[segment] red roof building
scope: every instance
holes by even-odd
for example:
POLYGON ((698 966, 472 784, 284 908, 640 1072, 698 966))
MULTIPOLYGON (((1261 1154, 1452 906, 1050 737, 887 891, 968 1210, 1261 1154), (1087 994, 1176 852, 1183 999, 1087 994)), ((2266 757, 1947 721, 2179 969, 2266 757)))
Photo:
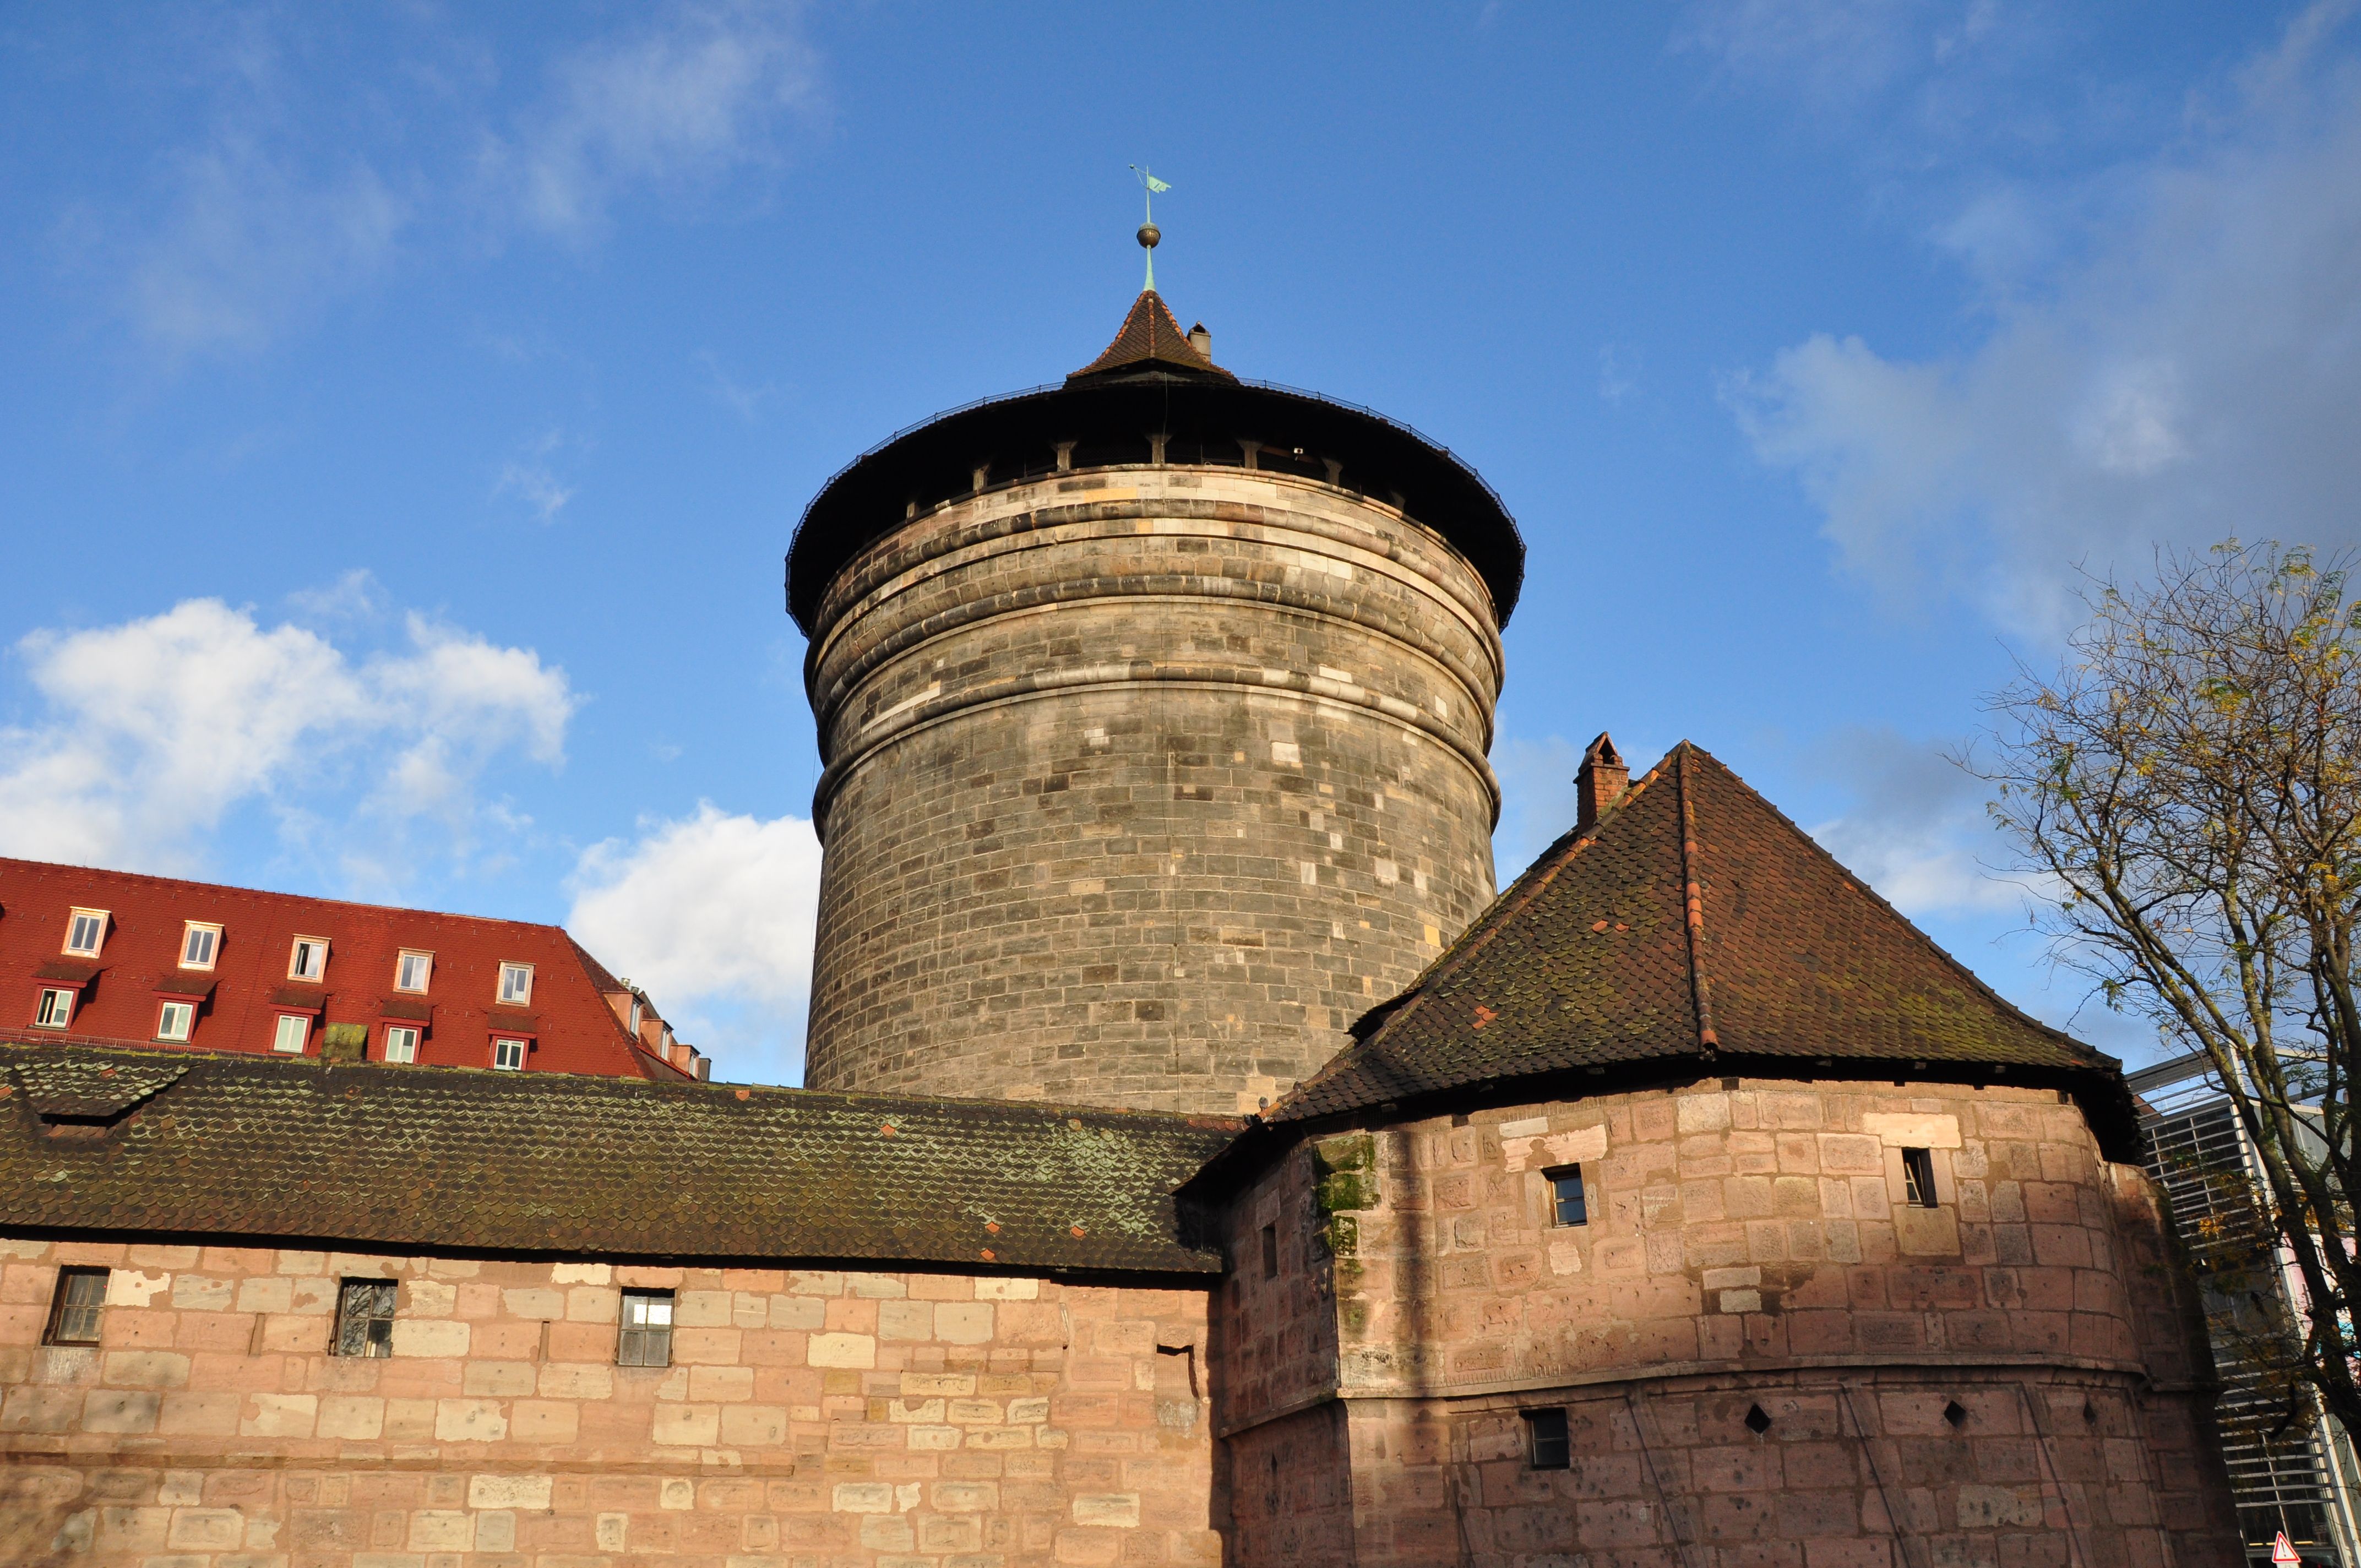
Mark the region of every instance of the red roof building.
POLYGON ((709 1061, 674 1036, 642 992, 610 974, 560 927, 371 905, 100 870, 0 859, 0 1040, 144 1046, 526 1071, 552 1071, 676 1081, 707 1077, 709 1061))

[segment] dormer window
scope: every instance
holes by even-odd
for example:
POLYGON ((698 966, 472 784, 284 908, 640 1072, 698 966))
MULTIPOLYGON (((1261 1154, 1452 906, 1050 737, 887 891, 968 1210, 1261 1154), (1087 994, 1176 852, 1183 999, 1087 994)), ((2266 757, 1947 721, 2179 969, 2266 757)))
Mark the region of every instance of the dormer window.
POLYGON ((530 1003, 533 976, 533 966, 530 964, 503 962, 500 967, 498 999, 503 1004, 524 1005, 530 1003))
POLYGON ((184 1042, 190 1038, 192 1028, 195 1009, 194 1004, 184 1001, 168 1001, 161 1003, 156 1036, 158 1041, 184 1042))
POLYGON ((34 1022, 36 1027, 62 1030, 70 1026, 77 994, 74 990, 63 987, 48 987, 40 990, 34 1022))
POLYGON ((110 920, 109 911, 77 908, 71 911, 67 937, 63 950, 67 954, 84 957, 96 957, 100 952, 110 920))
POLYGON ((324 978, 329 943, 325 938, 297 937, 293 942, 288 973, 291 979, 319 983, 324 978))
POLYGON ((214 968, 224 929, 218 925, 190 921, 184 923, 184 937, 179 962, 181 969, 209 970, 214 968))
POLYGON ((394 985, 395 991, 414 993, 423 993, 429 989, 434 956, 431 952, 405 949, 399 952, 394 985))

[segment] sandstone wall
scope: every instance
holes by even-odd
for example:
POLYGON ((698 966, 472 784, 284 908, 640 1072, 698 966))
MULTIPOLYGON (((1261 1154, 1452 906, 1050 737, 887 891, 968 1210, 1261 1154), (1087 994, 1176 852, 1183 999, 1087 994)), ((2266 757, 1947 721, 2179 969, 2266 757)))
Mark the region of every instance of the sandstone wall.
MULTIPOLYGON (((1269 1334, 1225 1295, 1216 1321, 1216 1388, 1305 1387, 1325 1377, 1345 1410, 1358 1563, 1660 1563, 1665 1568, 1966 1563, 2227 1565, 2239 1558, 2225 1486, 2210 1435, 2210 1365, 2191 1331, 2153 1188, 2136 1169, 2104 1162, 2078 1109, 2046 1090, 1711 1080, 1685 1089, 1609 1095, 1335 1134, 1292 1154, 1240 1206, 1288 1214, 1309 1238, 1299 1290, 1333 1295, 1334 1363, 1284 1371, 1270 1365, 1269 1334), (1560 1472, 1528 1467, 1521 1410, 1569 1409, 1574 1463, 1560 1472), (1554 1225, 1542 1169, 1579 1164, 1590 1223, 1554 1225), (1902 1147, 1933 1154, 1938 1205, 1903 1202, 1902 1147)), ((1254 1429, 1223 1405, 1229 1442, 1254 1442, 1254 1429)), ((1256 1246, 1242 1221, 1227 1238, 1235 1263, 1256 1246)))
POLYGON ((1224 1113, 1256 1109, 1334 1054, 1354 1017, 1403 988, 1494 895, 1489 835, 1499 800, 1486 758, 1502 671, 1497 627, 1482 581, 1440 537, 1367 497, 1282 473, 1174 466, 1054 476, 952 502, 915 520, 850 563, 826 596, 807 671, 827 768, 816 800, 825 852, 807 1052, 812 1087, 1016 1097, 1224 1113))
POLYGON ((0 1241, 0 1562, 191 1568, 476 1568, 671 1563, 771 1568, 797 1564, 1212 1563, 1219 1561, 1203 1377, 1204 1294, 931 1274, 643 1268, 334 1255, 296 1251, 0 1241), (401 1280, 391 1358, 326 1355, 338 1280, 355 1277, 401 1280), (74 1262, 116 1269, 98 1348, 40 1345, 57 1266, 74 1262), (624 1284, 675 1288, 679 1321, 670 1368, 617 1367, 617 1302, 624 1284))

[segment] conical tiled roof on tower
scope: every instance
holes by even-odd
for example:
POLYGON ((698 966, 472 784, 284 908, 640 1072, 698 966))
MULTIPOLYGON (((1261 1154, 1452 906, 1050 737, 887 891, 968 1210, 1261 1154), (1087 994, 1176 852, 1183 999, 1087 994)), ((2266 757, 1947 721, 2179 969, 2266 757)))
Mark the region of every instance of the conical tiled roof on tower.
POLYGON ((1234 374, 1214 365, 1178 326, 1177 322, 1155 290, 1144 290, 1134 302, 1115 337, 1094 361, 1067 377, 1069 386, 1083 378, 1128 370, 1142 370, 1152 367, 1235 380, 1234 374))
POLYGON ((1269 1111, 1268 1121, 1300 1121, 1521 1077, 1681 1057, 1728 1064, 1774 1058, 1924 1066, 1966 1064, 2114 1075, 2114 1060, 2025 1015, 1991 991, 1710 754, 1684 741, 1587 829, 1563 837, 1401 997, 1386 1006, 1365 1036, 1269 1111))

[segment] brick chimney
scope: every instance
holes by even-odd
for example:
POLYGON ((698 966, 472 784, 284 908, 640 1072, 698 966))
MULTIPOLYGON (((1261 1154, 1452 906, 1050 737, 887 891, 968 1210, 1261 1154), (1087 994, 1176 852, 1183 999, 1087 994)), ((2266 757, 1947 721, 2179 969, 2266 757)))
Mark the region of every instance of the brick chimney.
POLYGON ((1187 335, 1191 345, 1211 364, 1211 334, 1201 321, 1194 324, 1187 335))
POLYGON ((1577 790, 1577 833, 1589 833, 1604 811, 1620 798, 1629 784, 1629 768, 1604 731, 1587 749, 1576 779, 1577 790))

